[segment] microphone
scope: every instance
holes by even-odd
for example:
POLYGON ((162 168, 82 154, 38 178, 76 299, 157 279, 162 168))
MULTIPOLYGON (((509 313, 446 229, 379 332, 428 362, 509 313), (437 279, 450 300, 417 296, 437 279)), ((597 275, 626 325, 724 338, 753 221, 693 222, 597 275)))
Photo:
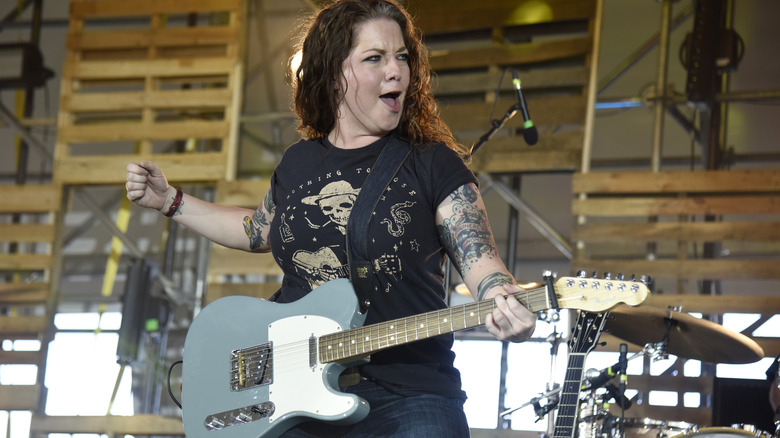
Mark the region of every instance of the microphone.
POLYGON ((632 406, 632 402, 622 393, 620 391, 614 384, 608 383, 605 387, 608 395, 615 400, 618 405, 624 410, 628 409, 632 406))
POLYGON ((524 121, 522 134, 525 140, 528 145, 535 145, 538 141, 538 131, 530 118, 524 96, 521 87, 521 82, 516 71, 512 69, 513 80, 512 80, 518 99, 522 116, 524 121))
POLYGON ((594 369, 589 369, 586 373, 585 379, 588 381, 588 388, 595 389, 604 386, 607 382, 615 377, 623 368, 623 364, 627 362, 624 356, 623 358, 613 365, 601 371, 594 369))
POLYGON ((619 349, 619 360, 618 362, 620 366, 619 368, 620 378, 619 388, 621 396, 624 393, 626 388, 627 378, 626 370, 627 368, 627 344, 621 342, 619 349))

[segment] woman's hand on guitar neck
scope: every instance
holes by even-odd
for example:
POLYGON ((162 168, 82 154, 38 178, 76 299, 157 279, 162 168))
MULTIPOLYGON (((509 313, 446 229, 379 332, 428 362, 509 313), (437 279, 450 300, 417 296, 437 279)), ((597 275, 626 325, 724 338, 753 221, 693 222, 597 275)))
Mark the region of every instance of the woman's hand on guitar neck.
POLYGON ((488 315, 485 325, 488 331, 497 339, 502 341, 519 342, 524 342, 530 338, 535 328, 537 318, 535 314, 530 311, 517 300, 508 296, 525 290, 516 284, 504 284, 499 292, 499 288, 493 289, 498 291, 493 298, 496 305, 492 313, 488 315))

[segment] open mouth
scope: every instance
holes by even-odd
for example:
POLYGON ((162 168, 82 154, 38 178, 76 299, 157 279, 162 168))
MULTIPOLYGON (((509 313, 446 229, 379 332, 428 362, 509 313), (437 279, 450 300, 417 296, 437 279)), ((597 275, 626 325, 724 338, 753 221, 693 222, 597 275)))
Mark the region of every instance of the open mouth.
POLYGON ((387 93, 379 96, 381 101, 393 112, 399 112, 401 109, 401 102, 400 100, 401 92, 393 92, 387 93))

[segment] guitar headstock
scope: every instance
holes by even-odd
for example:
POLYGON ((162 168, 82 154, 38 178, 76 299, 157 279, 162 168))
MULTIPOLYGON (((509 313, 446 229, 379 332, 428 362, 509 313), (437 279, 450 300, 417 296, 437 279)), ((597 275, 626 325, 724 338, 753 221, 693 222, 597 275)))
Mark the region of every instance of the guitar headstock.
POLYGON ((603 312, 623 303, 633 306, 636 306, 644 302, 650 293, 651 277, 643 275, 638 279, 633 275, 627 280, 621 273, 613 277, 610 273, 605 273, 602 278, 598 278, 595 274, 589 277, 584 271, 580 271, 576 277, 559 277, 554 282, 555 294, 560 308, 578 309, 593 312, 603 312))
POLYGON ((598 341, 601 332, 606 321, 606 315, 609 313, 595 313, 584 311, 580 311, 578 317, 577 322, 575 323, 570 341, 569 340, 570 353, 587 353, 594 349, 598 341))

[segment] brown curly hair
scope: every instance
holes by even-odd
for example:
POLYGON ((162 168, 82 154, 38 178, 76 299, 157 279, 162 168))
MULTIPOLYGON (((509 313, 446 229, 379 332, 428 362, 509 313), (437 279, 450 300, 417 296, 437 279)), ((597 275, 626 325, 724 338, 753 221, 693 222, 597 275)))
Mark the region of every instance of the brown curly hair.
POLYGON ((438 142, 443 143, 465 157, 468 151, 456 141, 450 129, 441 118, 431 90, 430 78, 431 74, 427 48, 422 42, 420 32, 414 25, 408 12, 394 0, 339 0, 315 14, 307 23, 308 29, 296 48, 302 55, 300 65, 294 73, 292 82, 294 94, 294 109, 299 118, 298 132, 306 138, 318 138, 326 136, 334 127, 341 97, 333 85, 333 80, 340 76, 344 79, 343 64, 356 43, 356 30, 359 25, 369 20, 383 18, 391 19, 399 24, 409 56, 410 82, 397 132, 415 146, 420 147, 438 142))

